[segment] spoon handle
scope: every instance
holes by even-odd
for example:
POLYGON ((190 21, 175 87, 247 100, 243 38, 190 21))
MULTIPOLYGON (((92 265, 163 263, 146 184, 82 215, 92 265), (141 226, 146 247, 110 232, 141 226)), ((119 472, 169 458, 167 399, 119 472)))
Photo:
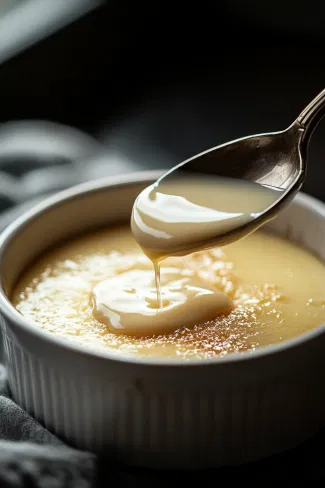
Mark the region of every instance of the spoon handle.
POLYGON ((319 122, 325 113, 325 89, 323 89, 308 105, 300 114, 296 121, 305 130, 305 134, 304 138, 308 137, 309 138, 319 122))

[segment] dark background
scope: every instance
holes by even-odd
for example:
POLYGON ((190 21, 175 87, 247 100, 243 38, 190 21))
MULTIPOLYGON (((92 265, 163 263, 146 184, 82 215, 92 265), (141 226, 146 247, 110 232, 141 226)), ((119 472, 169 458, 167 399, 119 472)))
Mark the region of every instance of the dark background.
MULTIPOLYGON (((126 156, 135 169, 167 167, 219 143, 253 133, 278 130, 286 127, 325 85, 324 45, 325 6, 313 0, 308 2, 275 1, 271 2, 243 1, 202 1, 198 3, 110 0, 57 31, 0 64, 0 121, 23 119, 47 119, 74 126, 88 132, 105 144, 108 156, 113 151, 121 157, 121 162, 115 157, 116 172, 126 156)), ((323 173, 325 146, 325 124, 315 134, 311 145, 309 171, 304 190, 324 200, 323 173)))
MULTIPOLYGON (((111 0, 67 21, 63 27, 58 20, 51 32, 46 32, 30 45, 26 38, 14 52, 9 48, 21 29, 9 28, 9 43, 1 44, 1 18, 0 26, 0 209, 7 209, 40 193, 62 188, 76 179, 74 160, 82 160, 85 178, 136 170, 169 167, 201 151, 232 139, 254 133, 281 130, 290 124, 303 108, 325 85, 325 7, 321 2, 259 1, 240 1, 162 2, 111 0), (38 125, 31 137, 26 129, 30 122, 17 132, 18 125, 6 123, 21 120, 48 120, 80 129, 70 149, 63 149, 67 136, 67 129, 56 125, 51 133, 46 126, 38 125)), ((221 470, 213 474, 215 481, 261 481, 265 486, 280 481, 301 481, 307 484, 324 480, 322 453, 324 449, 324 433, 293 452, 243 468, 221 470)), ((308 177, 303 190, 325 201, 325 123, 317 128, 310 147, 308 177)), ((157 475, 147 472, 135 473, 126 471, 124 481, 133 485, 137 480, 151 485, 153 481, 160 486, 179 480, 206 483, 211 473, 191 475, 157 475)), ((46 14, 38 22, 45 22, 46 14)))

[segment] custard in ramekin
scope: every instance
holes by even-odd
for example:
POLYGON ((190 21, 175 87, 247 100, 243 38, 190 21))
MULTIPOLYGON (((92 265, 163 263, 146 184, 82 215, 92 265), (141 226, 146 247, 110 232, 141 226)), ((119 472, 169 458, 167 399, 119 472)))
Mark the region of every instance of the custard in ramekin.
MULTIPOLYGON (((200 468, 251 461, 294 446, 314 433, 323 424, 325 406, 324 355, 325 329, 323 325, 322 283, 325 229, 325 210, 322 203, 300 194, 287 209, 261 232, 223 249, 188 257, 186 268, 196 269, 202 276, 229 295, 235 307, 209 324, 199 324, 191 331, 177 330, 159 337, 133 338, 110 332, 99 321, 94 329, 89 301, 83 299, 79 312, 89 319, 82 334, 82 320, 77 324, 73 307, 61 314, 63 331, 71 331, 66 334, 53 330, 49 316, 39 321, 35 314, 37 295, 29 308, 26 291, 34 279, 40 283, 42 259, 53 255, 56 263, 69 261, 67 251, 73 239, 81 245, 84 239, 105 234, 102 249, 107 248, 110 237, 107 229, 129 222, 133 202, 140 191, 158 177, 156 173, 147 173, 81 185, 49 199, 14 222, 2 235, 0 245, 1 290, 0 301, 5 362, 8 369, 10 386, 14 399, 43 424, 73 445, 90 450, 112 452, 125 462, 136 465, 169 468, 200 468), (309 255, 282 238, 294 241, 315 256, 309 255), (286 288, 291 273, 295 274, 291 289, 286 288), (247 256, 247 270, 244 258, 239 258, 241 248, 247 256), (263 252, 260 260, 256 253, 257 245, 263 252)), ((65 264, 73 294, 73 265, 79 262, 75 257, 65 264)), ((141 261, 140 252, 132 242, 129 254, 141 261)), ((87 297, 93 283, 99 277, 94 275, 82 293, 87 297)), ((141 262, 145 269, 150 264, 141 262)), ((102 274, 107 268, 100 266, 102 274)))

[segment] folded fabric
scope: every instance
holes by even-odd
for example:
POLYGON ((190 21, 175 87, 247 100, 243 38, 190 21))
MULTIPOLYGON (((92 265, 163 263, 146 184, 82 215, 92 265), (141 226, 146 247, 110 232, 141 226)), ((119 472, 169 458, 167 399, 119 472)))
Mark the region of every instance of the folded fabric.
POLYGON ((5 368, 0 364, 0 488, 34 488, 42 487, 61 488, 65 487, 74 488, 89 488, 94 485, 96 476, 96 455, 76 450, 69 447, 46 429, 15 403, 10 397, 7 382, 5 368))

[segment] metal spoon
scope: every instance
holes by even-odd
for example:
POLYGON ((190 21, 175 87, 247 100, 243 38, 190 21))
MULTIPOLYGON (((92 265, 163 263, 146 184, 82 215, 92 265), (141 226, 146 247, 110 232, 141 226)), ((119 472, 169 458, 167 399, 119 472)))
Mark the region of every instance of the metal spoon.
MULTIPOLYGON (((306 173, 306 158, 309 141, 313 131, 325 112, 325 88, 301 113, 297 119, 284 131, 254 135, 236 140, 210 149, 183 162, 173 168, 158 179, 157 186, 166 181, 171 177, 182 175, 183 171, 209 174, 251 181, 263 185, 274 187, 283 190, 278 192, 278 199, 256 217, 224 234, 216 236, 215 243, 220 246, 234 241, 255 230, 263 224, 275 217, 278 212, 289 203, 302 186, 306 173)), ((209 239, 209 242, 202 242, 202 248, 212 247, 214 243, 214 239, 209 239)))

